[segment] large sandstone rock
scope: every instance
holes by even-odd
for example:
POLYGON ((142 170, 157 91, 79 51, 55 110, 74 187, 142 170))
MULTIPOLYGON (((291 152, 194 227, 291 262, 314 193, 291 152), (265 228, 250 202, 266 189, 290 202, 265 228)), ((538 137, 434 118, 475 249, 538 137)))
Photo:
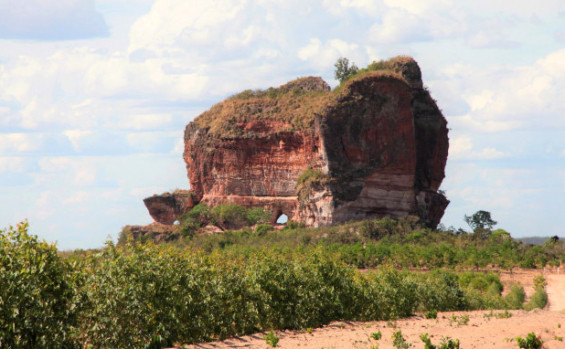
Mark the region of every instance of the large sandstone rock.
MULTIPOLYGON (((278 88, 264 91, 245 91, 214 106, 187 125, 185 132, 185 158, 194 203, 203 202, 211 206, 226 202, 234 202, 247 207, 261 207, 271 211, 273 222, 283 213, 291 219, 315 226, 373 217, 417 215, 432 228, 438 224, 449 201, 437 191, 443 179, 448 152, 448 134, 445 118, 423 85, 418 64, 410 57, 399 57, 383 63, 384 69, 363 74, 347 82, 340 91, 332 91, 321 78, 308 77, 296 80, 278 88)), ((183 210, 170 210, 175 213, 158 222, 174 222, 174 215, 183 210)))
POLYGON ((151 216, 156 222, 167 225, 171 225, 183 214, 189 211, 195 204, 192 193, 188 190, 177 190, 172 193, 164 193, 160 195, 154 195, 143 200, 151 216))

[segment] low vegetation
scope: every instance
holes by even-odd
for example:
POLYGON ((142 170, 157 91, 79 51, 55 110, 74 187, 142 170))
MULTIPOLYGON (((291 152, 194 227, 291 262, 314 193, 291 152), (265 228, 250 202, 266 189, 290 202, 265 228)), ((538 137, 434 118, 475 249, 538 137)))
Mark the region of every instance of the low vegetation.
POLYGON ((516 337, 515 339, 519 348, 530 349, 537 349, 542 348, 543 342, 540 337, 535 334, 534 332, 530 332, 525 338, 520 337, 516 337))
MULTIPOLYGON (((41 241, 29 233, 26 223, 0 231, 0 253, 0 338, 2 347, 73 347, 154 348, 219 339, 262 331, 315 328, 336 320, 351 321, 396 320, 418 312, 437 316, 437 311, 483 309, 511 309, 543 307, 547 301, 544 278, 535 279, 536 292, 526 304, 522 287, 515 286, 502 298, 503 287, 497 274, 472 271, 477 267, 503 265, 510 270, 523 259, 530 258, 536 267, 549 263, 557 264, 563 259, 563 249, 560 243, 535 248, 493 233, 480 236, 450 229, 432 230, 420 227, 414 219, 396 220, 388 219, 364 221, 316 229, 289 222, 283 231, 261 222, 262 213, 231 206, 210 209, 203 206, 192 211, 192 225, 206 219, 229 222, 235 219, 245 227, 213 235, 188 235, 174 243, 158 245, 130 240, 118 247, 110 243, 103 249, 59 254, 54 246, 41 241), (428 272, 411 272, 409 268, 429 268, 428 272), (359 271, 357 267, 372 267, 369 271, 359 271)), ((452 320, 453 324, 463 326, 469 321, 462 316, 452 320)), ((399 334, 396 345, 403 345, 399 334)))
POLYGON ((412 58, 404 56, 398 56, 385 61, 373 62, 366 67, 359 69, 354 64, 350 65, 347 58, 340 58, 336 63, 335 77, 341 83, 333 91, 318 89, 303 88, 312 84, 311 77, 303 77, 276 88, 271 87, 266 89, 245 90, 217 104, 197 117, 194 122, 197 127, 208 129, 208 132, 227 138, 236 136, 241 137, 253 137, 254 133, 244 130, 239 123, 253 121, 274 121, 288 125, 280 131, 311 130, 316 115, 322 114, 325 109, 339 103, 340 93, 345 90, 347 83, 370 73, 376 75, 406 81, 398 71, 400 66, 412 58))

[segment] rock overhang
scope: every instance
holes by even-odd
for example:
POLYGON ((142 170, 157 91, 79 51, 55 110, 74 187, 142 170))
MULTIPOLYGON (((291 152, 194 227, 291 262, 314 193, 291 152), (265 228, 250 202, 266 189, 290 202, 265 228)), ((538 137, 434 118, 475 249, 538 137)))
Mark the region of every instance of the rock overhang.
MULTIPOLYGON (((357 219, 415 215, 434 228, 438 224, 449 201, 437 191, 443 179, 448 150, 448 136, 447 123, 436 103, 423 86, 419 65, 410 57, 399 57, 383 63, 385 70, 367 72, 353 78, 334 91, 321 78, 313 77, 300 78, 279 87, 261 91, 245 91, 217 104, 188 124, 185 130, 185 150, 183 156, 186 163, 193 204, 202 202, 212 206, 231 201, 246 207, 260 207, 272 212, 273 221, 284 212, 290 219, 315 226, 357 219), (298 179, 308 170, 317 171, 328 179, 306 188, 297 186, 298 179)), ((158 220, 170 222, 170 218, 158 220)))

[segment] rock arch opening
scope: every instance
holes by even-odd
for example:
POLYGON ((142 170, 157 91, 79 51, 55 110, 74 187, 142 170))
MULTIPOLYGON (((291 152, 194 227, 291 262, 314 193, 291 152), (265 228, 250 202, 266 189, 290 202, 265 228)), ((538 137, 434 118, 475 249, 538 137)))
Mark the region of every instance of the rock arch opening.
POLYGON ((282 213, 277 217, 276 224, 280 224, 283 225, 287 224, 288 220, 288 216, 286 214, 282 213))

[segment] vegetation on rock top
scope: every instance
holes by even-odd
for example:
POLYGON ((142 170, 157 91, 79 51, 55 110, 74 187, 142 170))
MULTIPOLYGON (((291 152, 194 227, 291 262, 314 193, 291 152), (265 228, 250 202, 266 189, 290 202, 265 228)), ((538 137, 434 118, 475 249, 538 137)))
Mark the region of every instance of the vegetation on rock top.
POLYGON ((347 87, 350 82, 357 80, 366 75, 373 77, 391 78, 406 82, 398 70, 400 65, 414 60, 405 56, 399 56, 386 61, 373 62, 368 67, 358 70, 354 74, 348 75, 337 89, 331 91, 327 85, 321 78, 305 77, 297 79, 277 88, 272 87, 265 90, 245 90, 215 105, 207 111, 195 118, 194 123, 198 128, 208 128, 210 133, 226 138, 252 136, 251 134, 247 135, 239 123, 254 121, 278 121, 286 125, 281 130, 288 131, 307 130, 311 129, 316 115, 323 114, 323 110, 339 103, 342 94, 348 92, 347 87))

